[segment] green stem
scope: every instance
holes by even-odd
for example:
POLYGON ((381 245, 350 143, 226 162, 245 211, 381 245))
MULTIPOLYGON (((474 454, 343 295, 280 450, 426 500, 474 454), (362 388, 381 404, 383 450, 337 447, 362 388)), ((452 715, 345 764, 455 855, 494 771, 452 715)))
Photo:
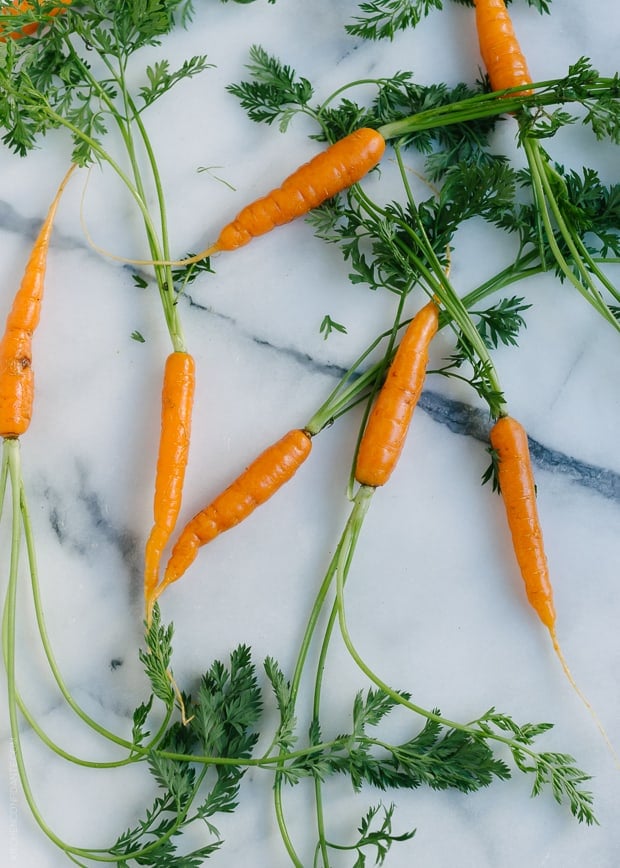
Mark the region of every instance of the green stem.
MULTIPOLYGON (((530 170, 534 196, 551 251, 562 273, 580 293, 616 330, 620 331, 620 324, 609 309, 593 281, 584 262, 584 253, 590 259, 580 239, 576 239, 567 224, 548 177, 549 168, 538 141, 525 135, 522 142, 530 170), (579 279, 559 248, 549 214, 549 206, 560 233, 571 255, 571 260, 582 279, 579 279)), ((609 290, 611 285, 604 277, 603 281, 609 290)), ((616 289, 612 287, 611 292, 617 297, 616 289)))

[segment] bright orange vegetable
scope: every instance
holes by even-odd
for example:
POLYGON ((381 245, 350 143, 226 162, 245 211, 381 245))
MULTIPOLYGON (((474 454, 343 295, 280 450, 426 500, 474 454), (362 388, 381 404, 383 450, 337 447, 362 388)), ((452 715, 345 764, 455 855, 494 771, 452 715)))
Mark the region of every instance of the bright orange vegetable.
POLYGON ((541 526, 536 503, 536 493, 527 435, 521 424, 512 417, 502 416, 494 425, 490 433, 490 442, 498 457, 498 480, 505 507, 514 550, 524 583, 528 600, 549 632, 556 655, 570 684, 592 716, 618 767, 620 762, 605 730, 594 709, 577 684, 569 668, 559 643, 556 627, 556 614, 541 526))
POLYGON ((154 523, 146 544, 145 554, 144 587, 148 621, 152 608, 155 588, 159 580, 159 571, 162 553, 175 527, 181 505, 182 493, 189 452, 192 413, 195 388, 195 361, 188 352, 172 352, 167 358, 165 365, 162 392, 161 428, 153 507, 154 523))
POLYGON ((378 164, 385 150, 386 143, 381 134, 373 129, 361 128, 333 144, 294 172, 277 188, 244 208, 231 223, 224 227, 215 243, 209 250, 199 254, 200 259, 213 252, 234 250, 246 244, 252 239, 307 213, 311 210, 359 180, 378 164))
POLYGON ((4 438, 17 437, 26 431, 31 421, 34 396, 34 372, 32 366, 32 338, 39 321, 44 290, 47 255, 55 216, 60 199, 74 167, 72 166, 60 184, 34 245, 20 285, 7 318, 4 334, 0 342, 0 435, 4 438))
MULTIPOLYGON (((30 35, 36 31, 40 25, 34 22, 24 26, 18 30, 10 30, 9 22, 2 24, 2 19, 24 12, 32 8, 32 4, 24 0, 12 0, 12 4, 3 8, 0 12, 0 43, 7 40, 1 34, 8 30, 8 36, 13 39, 19 39, 26 35, 30 35)), ((51 10, 50 16, 55 16, 63 12, 62 8, 58 7, 51 10)), ((73 0, 59 0, 65 5, 69 5, 73 0)))
POLYGON ((532 469, 527 435, 521 424, 511 416, 503 416, 494 425, 490 433, 490 442, 498 457, 498 481, 504 503, 515 554, 525 586, 527 598, 543 623, 553 634, 556 616, 542 531, 537 509, 535 483, 532 469))
MULTIPOLYGON (((511 20, 503 0, 475 0, 476 24, 481 55, 489 76, 492 89, 496 91, 532 83, 526 60, 515 34, 511 20)), ((519 92, 524 95, 532 93, 531 89, 525 89, 519 92)))
POLYGON ((374 487, 381 486, 387 482, 400 456, 415 407, 419 401, 426 373, 429 345, 438 328, 438 307, 432 300, 418 312, 407 328, 388 371, 386 379, 371 410, 358 452, 355 473, 356 480, 361 484, 374 487))
POLYGON ((257 507, 265 502, 290 480, 311 452, 311 437, 304 429, 293 429, 259 455, 236 480, 203 509, 193 517, 183 529, 173 548, 162 581, 155 591, 154 599, 158 597, 166 586, 179 579, 195 559, 199 548, 248 517, 257 507))

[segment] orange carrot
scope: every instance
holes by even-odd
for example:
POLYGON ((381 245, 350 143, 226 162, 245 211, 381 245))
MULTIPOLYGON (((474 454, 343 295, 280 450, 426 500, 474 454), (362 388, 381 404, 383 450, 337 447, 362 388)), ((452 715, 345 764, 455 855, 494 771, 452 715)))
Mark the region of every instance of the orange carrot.
POLYGON ((385 140, 378 131, 362 127, 335 143, 296 170, 277 188, 244 208, 231 223, 224 227, 213 247, 198 256, 203 259, 208 253, 234 250, 246 244, 252 239, 307 213, 311 210, 359 180, 378 164, 385 150, 385 140))
MULTIPOLYGON (((532 79, 529 73, 526 60, 515 34, 511 20, 503 0, 475 0, 476 24, 481 55, 489 76, 491 86, 494 91, 530 84, 532 79)), ((532 93, 532 89, 525 89, 519 92, 523 95, 532 93)))
POLYGON ((511 416, 502 416, 494 425, 490 433, 490 442, 498 457, 498 480, 505 507, 515 554, 525 586, 527 597, 543 624, 553 633, 555 626, 556 615, 542 531, 537 509, 535 483, 531 463, 527 435, 521 424, 511 416))
POLYGON ((360 444, 356 461, 355 478, 361 484, 373 487, 381 486, 387 482, 400 456, 415 407, 421 394, 428 360, 428 347, 438 328, 438 307, 432 300, 418 312, 407 328, 391 364, 385 381, 372 408, 360 444))
POLYGON ((0 436, 7 438, 18 437, 26 431, 31 421, 34 396, 34 372, 32 366, 32 336, 39 322, 44 291, 47 256, 56 211, 62 194, 75 166, 71 166, 59 187, 35 242, 20 285, 7 318, 5 330, 0 343, 0 436))
MULTIPOLYGON (((8 21, 2 24, 2 19, 27 11, 32 8, 32 4, 26 0, 12 0, 12 4, 3 8, 0 12, 0 42, 7 41, 2 34, 8 30, 8 36, 13 39, 19 39, 26 35, 31 35, 37 30, 40 24, 35 22, 25 25, 18 30, 11 30, 8 21)), ((59 7, 50 10, 49 16, 55 16, 64 11, 59 7)), ((73 1, 71 0, 60 0, 61 3, 68 5, 73 1)))
POLYGON ((512 417, 501 416, 490 431, 490 442, 498 457, 498 481, 504 503, 515 554, 525 586, 527 598, 542 622, 548 629, 555 653, 570 684, 588 710, 614 758, 616 765, 620 768, 620 760, 603 726, 591 704, 578 686, 565 658, 558 639, 556 625, 556 614, 541 526, 536 503, 536 493, 527 435, 522 425, 512 417))
POLYGON ((257 507, 265 502, 294 475, 311 452, 311 437, 304 429, 294 429, 268 448, 252 462, 240 476, 208 505, 193 517, 183 529, 173 548, 161 582, 154 592, 153 599, 157 598, 166 586, 176 581, 184 574, 195 558, 199 548, 248 517, 257 507))
POLYGON ((188 459, 195 385, 195 361, 188 352, 172 352, 167 358, 165 366, 162 391, 161 428, 153 507, 154 523, 147 541, 145 552, 144 587, 148 621, 151 614, 154 590, 159 580, 159 570, 162 553, 175 527, 181 505, 182 491, 188 459))

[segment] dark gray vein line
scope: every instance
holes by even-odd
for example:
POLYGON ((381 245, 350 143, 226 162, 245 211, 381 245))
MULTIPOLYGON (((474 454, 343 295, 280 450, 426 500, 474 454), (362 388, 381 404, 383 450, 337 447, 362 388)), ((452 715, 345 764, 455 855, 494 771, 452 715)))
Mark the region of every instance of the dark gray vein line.
MULTIPOLYGON (((530 448, 533 463, 542 470, 562 476, 571 482, 594 492, 607 499, 620 504, 620 474, 613 470, 589 463, 578 458, 547 446, 529 437, 530 448)), ((487 444, 490 425, 488 413, 462 402, 448 398, 428 388, 422 394, 419 407, 435 421, 445 426, 454 433, 464 436, 468 436, 487 444)), ((210 308, 195 301, 189 295, 184 294, 190 306, 222 320, 237 328, 245 339, 282 357, 290 360, 315 373, 339 379, 347 373, 342 366, 317 361, 309 354, 289 346, 278 346, 243 329, 234 318, 214 311, 210 308)))

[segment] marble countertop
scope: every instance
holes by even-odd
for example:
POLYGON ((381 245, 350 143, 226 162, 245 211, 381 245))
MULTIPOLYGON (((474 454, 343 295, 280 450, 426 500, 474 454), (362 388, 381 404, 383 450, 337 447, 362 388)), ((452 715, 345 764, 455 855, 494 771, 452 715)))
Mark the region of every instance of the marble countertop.
MULTIPOLYGON (((350 841, 368 805, 395 802, 394 833, 417 828, 414 839, 393 845, 385 865, 433 868, 615 868, 620 850, 620 773, 587 710, 565 679, 547 636, 527 603, 513 558, 501 503, 479 479, 488 462, 485 419, 466 388, 440 377, 429 377, 398 472, 373 500, 346 588, 349 628, 364 657, 392 685, 454 720, 469 721, 493 705, 519 721, 553 721, 540 746, 572 753, 591 779, 599 826, 579 824, 547 792, 530 799, 531 780, 520 773, 471 795, 430 791, 353 793, 344 777, 325 784, 331 836, 350 841)), ((96 243, 125 257, 147 256, 138 214, 106 169, 73 178, 59 209, 49 259, 44 313, 36 338, 37 414, 21 448, 50 636, 65 681, 86 711, 114 731, 127 732, 146 687, 137 654, 142 641, 141 554, 150 523, 158 433, 161 366, 169 345, 155 286, 136 287, 132 268, 98 254, 85 239, 82 217, 96 243)), ((353 79, 412 69, 421 83, 474 81, 480 62, 470 8, 451 2, 390 42, 362 42, 347 35, 343 26, 357 10, 353 0, 286 0, 220 4, 199 3, 191 28, 176 30, 145 56, 175 61, 204 52, 213 67, 161 100, 147 116, 167 192, 172 249, 181 252, 208 243, 220 222, 316 151, 302 118, 283 136, 275 127, 252 124, 225 86, 244 77, 250 45, 260 44, 314 82, 319 98, 353 79)), ((214 262, 215 272, 192 283, 177 302, 199 374, 192 443, 182 516, 187 519, 283 431, 304 424, 369 340, 392 324, 395 298, 351 283, 338 250, 319 241, 307 224, 298 221, 214 262), (326 313, 348 330, 325 339, 318 329, 326 313)), ((620 748, 619 554, 620 484, 618 335, 575 293, 547 274, 521 290, 532 305, 518 346, 493 353, 511 406, 532 439, 539 503, 555 589, 560 641, 573 672, 616 746, 620 748)), ((162 597, 162 619, 175 625, 174 673, 180 685, 191 684, 215 658, 225 660, 237 644, 248 643, 258 664, 269 654, 290 674, 310 607, 350 510, 345 490, 360 417, 355 410, 316 438, 312 457, 289 486, 242 525, 204 549, 186 577, 162 597)), ((102 847, 140 815, 153 796, 151 781, 139 770, 87 771, 52 757, 26 726, 22 734, 34 794, 47 821, 68 841, 102 847)), ((0 313, 4 318, 36 232, 68 160, 68 137, 58 131, 24 160, 0 149, 0 313)), ((536 79, 558 76, 582 54, 609 75, 617 69, 620 14, 612 2, 589 0, 587 21, 579 0, 555 0, 551 16, 541 16, 522 2, 510 7, 536 79)), ((83 728, 55 689, 41 656, 25 572, 19 595, 18 668, 20 686, 41 725, 74 752, 106 758, 106 747, 83 728)), ((224 867, 289 865, 274 818, 271 774, 255 769, 243 780, 238 811, 215 822, 226 841, 209 862, 224 867)), ((0 863, 56 868, 69 863, 33 823, 18 784, 4 702, 1 707, 0 863)), ((370 686, 336 638, 325 676, 324 730, 347 731, 354 694, 370 686)), ((463 230, 453 253, 452 279, 465 292, 494 270, 505 252, 492 230, 476 224, 463 230)), ((554 156, 577 168, 593 164, 607 184, 617 182, 618 152, 576 128, 554 145, 554 156)), ((287 820, 306 867, 312 865, 313 810, 311 789, 305 783, 287 793, 287 820)), ((8 566, 9 534, 4 514, 0 541, 3 594, 8 566)), ((391 734, 411 733, 411 718, 395 717, 391 734)), ((309 723, 310 699, 304 694, 299 713, 302 730, 309 723)), ((333 867, 353 864, 354 856, 334 854, 333 867)), ((449 352, 448 335, 439 339, 437 354, 449 352)), ((501 146, 515 147, 508 133, 501 146)))

